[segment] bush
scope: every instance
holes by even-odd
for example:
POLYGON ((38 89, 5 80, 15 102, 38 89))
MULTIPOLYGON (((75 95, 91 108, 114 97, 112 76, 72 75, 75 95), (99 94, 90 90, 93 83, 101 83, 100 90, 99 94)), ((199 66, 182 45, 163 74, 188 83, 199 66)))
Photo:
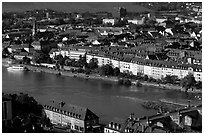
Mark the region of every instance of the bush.
POLYGON ((127 86, 131 86, 131 81, 129 79, 125 79, 123 82, 124 85, 127 86))
POLYGON ((131 86, 132 82, 131 84, 131 80, 127 79, 119 79, 118 82, 119 85, 131 86))
POLYGON ((119 79, 118 82, 119 85, 123 85, 123 79, 119 79))
POLYGON ((146 75, 144 75, 143 80, 146 81, 148 80, 148 76, 146 75))
POLYGON ((80 68, 76 70, 78 71, 76 72, 80 73, 84 73, 84 70, 81 68, 80 68))
POLYGON ((91 71, 90 69, 85 69, 85 71, 84 71, 86 75, 88 75, 92 72, 91 71))
POLYGON ((138 80, 136 84, 137 87, 141 87, 142 85, 138 80))

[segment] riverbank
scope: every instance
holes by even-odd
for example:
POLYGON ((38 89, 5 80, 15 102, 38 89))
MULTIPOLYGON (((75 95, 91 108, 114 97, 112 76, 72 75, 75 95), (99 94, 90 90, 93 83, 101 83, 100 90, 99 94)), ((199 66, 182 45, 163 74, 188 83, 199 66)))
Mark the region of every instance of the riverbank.
POLYGON ((148 109, 152 109, 156 110, 160 112, 162 111, 163 112, 170 112, 180 109, 184 108, 186 106, 181 105, 168 103, 160 101, 146 101, 141 104, 144 108, 148 109))
POLYGON ((118 81, 117 77, 106 77, 94 74, 88 75, 81 73, 73 73, 69 71, 57 70, 52 69, 44 67, 38 67, 29 65, 25 65, 25 67, 27 67, 29 71, 36 72, 41 72, 53 74, 65 76, 70 77, 76 77, 83 78, 87 80, 90 79, 94 79, 106 81, 110 81, 115 82, 117 83, 118 81))
MULTIPOLYGON (((146 82, 147 81, 140 82, 142 81, 133 81, 132 84, 137 85, 138 83, 138 82, 142 85, 140 86, 146 87, 150 87, 162 89, 171 90, 175 90, 184 91, 186 90, 182 87, 177 85, 169 84, 161 84, 146 82)), ((202 90, 200 89, 192 89, 194 90, 190 89, 186 92, 195 93, 202 93, 202 90)))
MULTIPOLYGON (((23 65, 26 67, 31 71, 34 72, 41 72, 53 74, 65 76, 70 77, 75 77, 82 78, 87 80, 91 79, 98 80, 109 81, 116 83, 118 83, 119 78, 115 77, 107 76, 101 76, 97 74, 92 74, 88 75, 81 73, 73 73, 70 71, 61 70, 57 70, 49 68, 36 66, 30 65, 23 65)), ((132 85, 137 85, 139 81, 139 83, 142 85, 139 87, 150 87, 162 89, 171 90, 186 91, 180 86, 175 85, 161 84, 153 83, 142 81, 141 81, 135 80, 137 81, 132 81, 132 85)), ((193 90, 189 90, 186 92, 195 93, 202 93, 202 90, 194 89, 193 90)), ((8 65, 4 63, 1 64, 6 67, 8 66, 8 65)))

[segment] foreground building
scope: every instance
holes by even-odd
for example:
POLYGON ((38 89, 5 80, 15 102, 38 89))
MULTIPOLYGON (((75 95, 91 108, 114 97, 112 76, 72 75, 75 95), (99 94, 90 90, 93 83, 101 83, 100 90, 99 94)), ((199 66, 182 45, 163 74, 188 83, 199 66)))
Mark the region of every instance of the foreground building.
POLYGON ((12 119, 12 102, 10 97, 3 95, 2 98, 2 125, 3 127, 6 126, 10 124, 12 119))
POLYGON ((87 108, 64 103, 64 102, 59 103, 54 101, 45 105, 44 106, 44 110, 47 116, 50 120, 52 124, 57 125, 79 132, 90 132, 97 128, 99 128, 99 117, 87 108))
POLYGON ((104 133, 162 133, 177 132, 175 133, 187 131, 201 132, 202 130, 202 113, 199 111, 203 109, 201 105, 193 107, 187 108, 186 108, 171 112, 164 113, 160 113, 155 115, 150 116, 141 118, 135 118, 133 113, 130 117, 124 120, 115 119, 111 121, 108 125, 106 125, 104 129, 104 133))

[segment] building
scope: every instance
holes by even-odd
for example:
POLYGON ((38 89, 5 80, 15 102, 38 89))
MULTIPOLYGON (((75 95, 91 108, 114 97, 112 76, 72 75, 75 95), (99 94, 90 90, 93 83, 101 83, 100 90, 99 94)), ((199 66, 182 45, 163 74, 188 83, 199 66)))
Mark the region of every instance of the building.
POLYGON ((80 56, 84 57, 86 54, 86 50, 87 52, 86 48, 74 46, 72 47, 70 47, 69 50, 69 58, 72 59, 79 60, 80 56))
POLYGON ((103 22, 103 24, 108 24, 108 23, 112 24, 112 26, 116 24, 118 21, 116 19, 112 18, 110 19, 106 18, 102 20, 103 22))
POLYGON ((123 28, 119 27, 96 27, 95 30, 101 35, 106 35, 110 34, 119 35, 123 33, 123 28))
POLYGON ((109 124, 104 127, 104 133, 122 133, 122 128, 124 127, 122 127, 124 124, 125 120, 124 119, 114 118, 109 124))
POLYGON ((149 116, 145 116, 141 118, 138 118, 134 117, 134 113, 131 114, 129 118, 122 120, 124 119, 117 119, 119 118, 113 120, 107 125, 106 125, 104 129, 104 133, 162 133, 181 132, 183 128, 187 129, 189 128, 193 130, 202 131, 201 126, 202 128, 202 116, 199 110, 201 110, 202 106, 193 106, 195 107, 190 107, 182 109, 175 111, 163 113, 159 113, 155 115, 149 116))
POLYGON ((140 58, 134 56, 127 53, 126 54, 126 55, 113 54, 114 52, 113 53, 109 47, 109 53, 106 53, 102 51, 93 53, 88 53, 86 56, 86 62, 89 63, 89 61, 93 58, 97 59, 99 67, 108 64, 112 66, 113 68, 117 67, 121 70, 119 71, 122 72, 129 73, 135 75, 141 74, 139 75, 146 75, 153 78, 157 79, 161 79, 167 76, 168 75, 173 76, 177 76, 179 80, 183 78, 189 74, 193 74, 195 78, 196 81, 201 81, 202 79, 202 70, 201 65, 185 64, 180 64, 174 61, 155 60, 140 58))
POLYGON ((129 23, 141 25, 144 24, 145 20, 145 17, 141 17, 143 18, 139 18, 129 19, 127 20, 128 22, 129 23))
POLYGON ((12 102, 10 97, 3 95, 2 98, 2 126, 6 126, 9 125, 10 121, 11 123, 12 117, 12 102))
POLYGON ((126 17, 127 13, 127 10, 124 8, 120 8, 120 18, 126 17))
POLYGON ((53 101, 52 102, 45 105, 44 104, 44 109, 45 113, 50 120, 52 124, 61 126, 79 132, 90 132, 97 128, 100 128, 99 123, 99 117, 87 108, 83 107, 80 107, 75 105, 67 104, 63 102, 60 103, 53 101))

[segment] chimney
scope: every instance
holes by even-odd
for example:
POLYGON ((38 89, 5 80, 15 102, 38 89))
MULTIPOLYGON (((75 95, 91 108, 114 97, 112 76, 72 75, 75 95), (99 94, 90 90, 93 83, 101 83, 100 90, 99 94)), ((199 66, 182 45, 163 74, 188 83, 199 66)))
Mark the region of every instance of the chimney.
POLYGON ((112 127, 113 128, 115 129, 115 127, 116 129, 115 124, 113 124, 112 127))
POLYGON ((115 125, 115 129, 119 130, 118 129, 118 127, 117 123, 113 124, 115 125))
POLYGON ((121 126, 121 124, 118 124, 118 130, 120 130, 121 126))
POLYGON ((112 121, 109 125, 112 129, 113 127, 113 123, 112 121))

